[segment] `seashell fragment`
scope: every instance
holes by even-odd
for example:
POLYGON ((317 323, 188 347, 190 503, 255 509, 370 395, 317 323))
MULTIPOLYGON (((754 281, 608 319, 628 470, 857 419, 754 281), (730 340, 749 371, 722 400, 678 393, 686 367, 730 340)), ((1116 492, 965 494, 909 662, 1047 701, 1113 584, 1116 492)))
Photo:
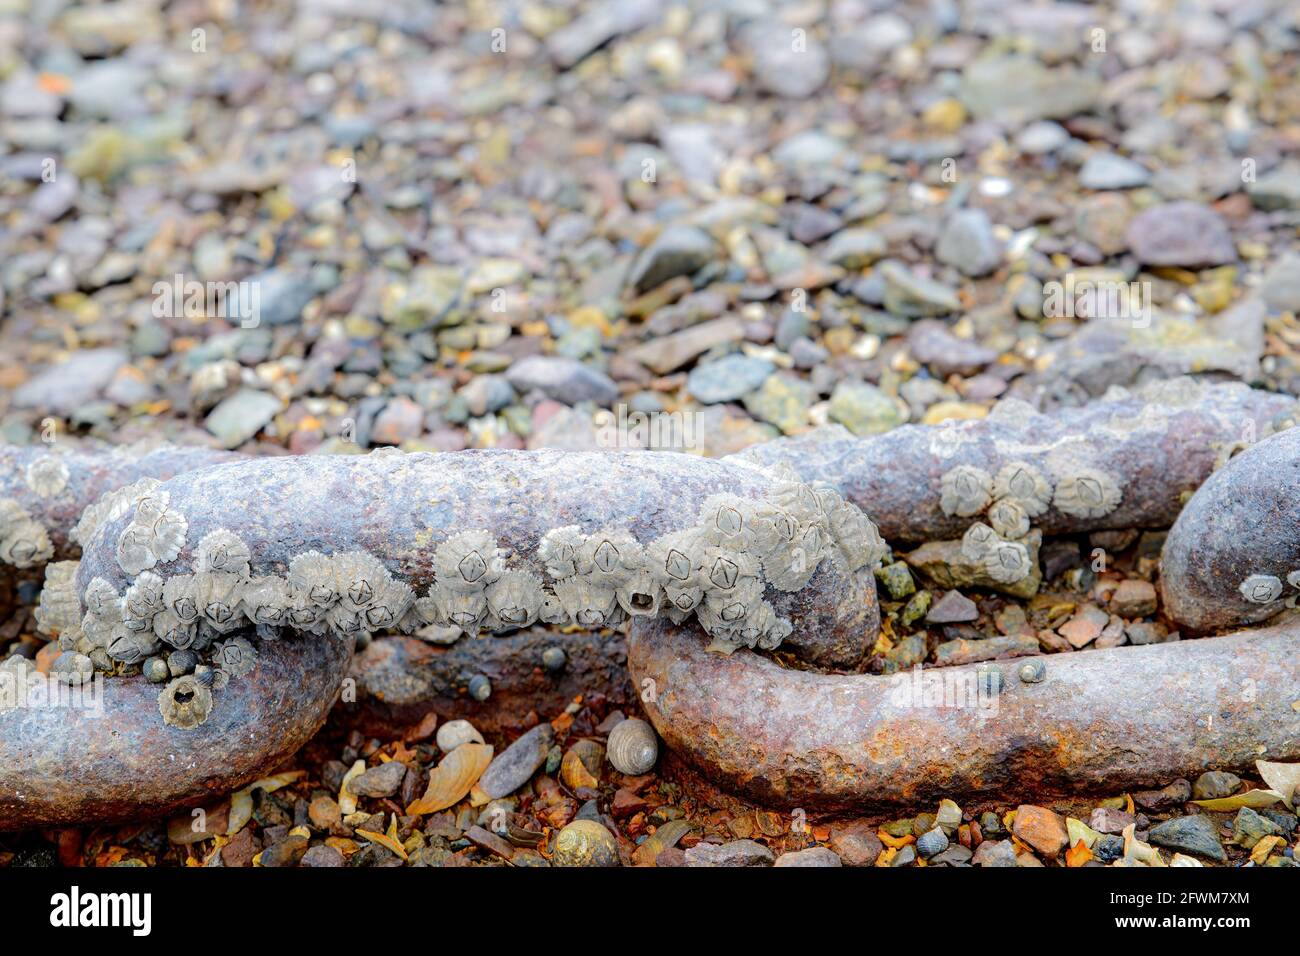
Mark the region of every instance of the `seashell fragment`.
POLYGON ((203 685, 192 676, 186 675, 174 679, 163 688, 159 695, 159 708, 165 723, 183 730, 192 729, 202 724, 210 714, 213 704, 212 691, 203 685))
POLYGON ((1246 600, 1258 604, 1267 604, 1276 600, 1281 596, 1283 588, 1281 581, 1274 575, 1252 574, 1242 581, 1239 587, 1239 591, 1246 600))
POLYGON ((456 719, 439 726, 435 739, 439 749, 445 753, 449 753, 465 743, 472 743, 483 744, 484 740, 481 734, 468 720, 456 719))
POLYGON ((967 517, 980 513, 990 502, 992 479, 983 469, 968 465, 958 465, 944 474, 941 479, 940 505, 945 514, 967 517))
POLYGON ((1053 501, 1058 510, 1070 515, 1083 518, 1098 518, 1110 513, 1118 506, 1122 496, 1121 490, 1109 475, 1097 469, 1082 469, 1057 482, 1053 501))
POLYGON ((995 500, 1010 500, 1016 502, 1030 519, 1046 511, 1052 500, 1052 487, 1045 475, 1032 465, 1021 461, 1014 461, 1003 466, 993 480, 992 493, 995 500))
POLYGON ((619 772, 632 776, 646 773, 654 767, 658 754, 658 739, 653 727, 647 722, 638 718, 629 718, 616 725, 609 735, 606 749, 609 761, 619 772))
POLYGON ((479 743, 464 743, 448 753, 430 773, 428 785, 423 796, 407 806, 407 815, 419 815, 438 812, 452 806, 461 801, 478 781, 492 760, 493 747, 479 743))
POLYGON ((43 499, 55 497, 66 487, 69 477, 69 471, 65 463, 53 455, 46 455, 29 462, 25 475, 27 486, 39 497, 43 499))

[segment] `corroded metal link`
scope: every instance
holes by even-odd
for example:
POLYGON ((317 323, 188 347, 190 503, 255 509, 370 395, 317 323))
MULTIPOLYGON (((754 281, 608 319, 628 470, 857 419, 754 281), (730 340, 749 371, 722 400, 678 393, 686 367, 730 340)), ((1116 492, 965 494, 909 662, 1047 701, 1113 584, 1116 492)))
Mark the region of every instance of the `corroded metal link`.
POLYGON ((1207 640, 1111 649, 1033 659, 1047 664, 1042 682, 1021 682, 1016 673, 1022 662, 931 669, 892 676, 833 676, 790 670, 749 651, 725 657, 705 653, 696 634, 655 621, 635 622, 628 642, 629 666, 650 717, 668 746, 715 784, 764 805, 834 811, 1017 792, 1049 795, 1159 785, 1179 775, 1193 776, 1210 767, 1243 769, 1258 759, 1300 760, 1300 715, 1292 706, 1300 680, 1300 620, 1207 640))

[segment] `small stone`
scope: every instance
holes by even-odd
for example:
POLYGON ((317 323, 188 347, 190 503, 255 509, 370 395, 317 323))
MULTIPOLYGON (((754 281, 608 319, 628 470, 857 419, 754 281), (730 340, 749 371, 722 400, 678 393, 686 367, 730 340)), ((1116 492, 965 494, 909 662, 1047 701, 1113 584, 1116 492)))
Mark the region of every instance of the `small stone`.
POLYGON ((543 764, 554 741, 554 733, 550 723, 542 723, 523 735, 494 758, 478 782, 477 788, 493 799, 511 794, 529 780, 536 771, 543 764))
POLYGON ((120 368, 127 364, 129 358, 125 350, 113 348, 85 349, 73 352, 67 360, 49 367, 15 389, 12 395, 13 405, 22 408, 33 408, 70 416, 86 404, 97 398, 110 383, 120 368))
POLYGON ((567 405, 588 401, 604 406, 612 405, 619 396, 618 386, 606 375, 572 358, 533 355, 514 363, 506 373, 506 378, 513 387, 523 394, 536 390, 557 401, 567 405))
POLYGON ((979 209, 967 209, 956 212, 947 219, 935 249, 936 258, 941 262, 954 267, 965 275, 972 277, 984 276, 996 270, 1001 262, 1003 254, 1002 243, 996 238, 986 212, 979 209))
POLYGON ((744 839, 721 844, 700 843, 686 850, 686 865, 693 867, 734 867, 767 866, 774 865, 774 854, 766 847, 752 840, 744 839))
POLYGON ((906 564, 898 560, 875 570, 875 575, 878 581, 883 585, 891 600, 902 600, 915 592, 915 583, 911 573, 906 564))
POLYGON ((890 864, 891 867, 900 867, 910 865, 916 862, 917 857, 914 845, 909 844, 898 850, 890 864))
POLYGON ((1257 182, 1247 185, 1247 192, 1255 206, 1266 211, 1300 209, 1300 162, 1287 161, 1257 178, 1257 182))
POLYGON ((285 325, 299 320, 304 309, 316 294, 311 275, 303 271, 274 268, 251 276, 246 280, 258 294, 256 318, 262 323, 272 326, 285 325))
POLYGON ((950 799, 942 799, 935 817, 935 823, 950 835, 960 826, 962 818, 962 812, 959 806, 950 799))
POLYGON ((800 44, 795 44, 793 31, 782 23, 772 20, 763 20, 752 24, 742 32, 742 43, 752 57, 755 83, 761 89, 781 97, 802 100, 816 93, 828 80, 830 69, 830 59, 825 47, 815 39, 805 34, 800 44))
POLYGON ((1129 619, 1144 617, 1154 614, 1157 608, 1157 601, 1155 588, 1150 582, 1138 579, 1127 579, 1122 582, 1112 595, 1110 602, 1111 610, 1121 617, 1129 619))
POLYGON ((964 339, 954 335, 941 320, 921 320, 913 324, 909 331, 907 340, 909 350, 916 361, 928 366, 935 372, 944 377, 953 374, 969 376, 998 360, 998 353, 970 339, 964 339))
POLYGON ((1106 807, 1100 807, 1094 809, 1090 817, 1089 825, 1093 830, 1105 834, 1121 834, 1125 827, 1136 822, 1133 814, 1124 811, 1106 807))
POLYGON ((309 842, 307 838, 302 836, 289 836, 284 839, 263 850, 260 856, 260 866, 265 867, 290 867, 297 866, 307 851, 309 842))
POLYGON ((715 242, 707 232, 694 226, 677 225, 666 228, 642 253, 633 267, 629 277, 629 284, 638 293, 648 291, 677 276, 690 276, 712 261, 718 250, 715 242))
POLYGON ((344 857, 338 849, 325 844, 320 844, 309 848, 301 858, 300 865, 304 867, 333 868, 344 866, 344 857))
POLYGON ((843 863, 838 855, 832 850, 826 847, 815 846, 798 851, 787 852, 776 858, 774 866, 779 867, 842 867, 843 863))
POLYGON ((388 402, 375 419, 370 435, 370 444, 375 445, 399 445, 403 442, 419 437, 423 430, 424 411, 417 403, 406 397, 400 396, 388 402))
POLYGON ((365 771, 354 779, 347 785, 351 792, 359 796, 379 798, 392 796, 400 786, 407 769, 405 765, 397 761, 390 761, 365 771))
POLYGON ((916 842, 916 850, 920 857, 927 860, 931 857, 946 850, 949 844, 947 836, 941 828, 936 827, 920 835, 916 842))
POLYGON ((1217 826, 1206 816, 1198 814, 1170 819, 1151 828, 1148 839, 1151 843, 1170 849, 1193 854, 1221 862, 1226 861, 1227 857, 1217 834, 1217 826))
POLYGON ((332 797, 322 796, 312 800, 308 808, 308 815, 312 825, 319 829, 331 832, 340 827, 342 822, 342 814, 339 805, 332 797))
POLYGON ((1293 253, 1281 256, 1265 273, 1259 288, 1259 296, 1276 311, 1300 312, 1300 255, 1293 253))
POLYGON ((1139 622, 1130 622, 1125 625, 1125 633, 1130 643, 1134 645, 1155 644, 1179 640, 1178 632, 1170 633, 1167 627, 1159 622, 1139 622))
POLYGON ((1217 799, 1229 796, 1235 792, 1241 786, 1241 779, 1233 773, 1222 771, 1207 771, 1199 776, 1193 785, 1192 795, 1193 799, 1200 800, 1217 799))
POLYGON ((929 859, 929 865, 966 866, 970 865, 973 855, 972 851, 968 848, 959 844, 952 844, 945 850, 929 859))
POLYGON ((1155 206, 1144 211, 1133 219, 1127 230, 1128 245, 1141 263, 1153 266, 1177 266, 1193 269, 1229 264, 1236 261, 1236 250, 1227 226, 1220 215, 1212 209, 1193 202, 1181 201, 1155 206))
POLYGON ((832 828, 829 842, 830 846, 844 865, 857 867, 872 866, 883 850, 883 845, 876 833, 875 828, 862 821, 856 821, 849 824, 832 828))
POLYGON ((977 620, 980 615, 974 602, 956 590, 950 590, 932 606, 926 617, 927 623, 936 624, 943 624, 969 622, 977 620))
POLYGON ((1032 805, 1022 805, 1017 808, 1012 832, 1019 839, 1030 846, 1043 856, 1049 859, 1055 858, 1068 844, 1068 833, 1064 818, 1048 809, 1032 805))
POLYGON ((493 855, 508 861, 514 856, 514 849, 510 843, 479 825, 469 827, 464 837, 477 847, 487 851, 493 855))
POLYGON ((716 361, 697 365, 688 376, 687 389, 695 399, 703 404, 713 404, 735 401, 758 389, 776 368, 768 361, 739 354, 732 354, 716 361))
MULTIPOLYGON (((940 643, 935 650, 935 661, 941 665, 957 665, 1020 657, 1038 652, 1038 643, 1035 637, 1027 635, 989 637, 972 640, 961 638, 940 643)), ((981 689, 989 695, 1001 692, 1003 681, 1000 670, 990 670, 981 689)))
POLYGON ((270 393, 249 389, 243 389, 220 402, 206 418, 204 424, 207 430, 215 436, 225 448, 236 448, 252 438, 268 424, 281 409, 281 401, 270 393))
POLYGON ((1014 845, 1008 840, 984 840, 975 851, 971 859, 971 864, 982 867, 1014 867, 1018 865, 1014 845))
POLYGON ((628 352, 627 356, 661 375, 675 370, 711 349, 741 341, 745 335, 745 324, 735 316, 725 316, 704 322, 665 336, 658 336, 628 352))
POLYGON ((873 230, 864 228, 852 228, 839 231, 831 238, 824 251, 824 258, 833 264, 849 270, 859 270, 871 265, 884 256, 887 250, 887 242, 881 234, 873 230))
POLYGON ((1098 151, 1091 154, 1085 162, 1079 173, 1079 182, 1084 188, 1096 190, 1115 190, 1135 188, 1145 185, 1150 181, 1150 174, 1144 166, 1128 158, 1111 153, 1098 151))
POLYGON ((888 261, 879 266, 878 271, 885 284, 884 306, 890 313, 907 317, 941 316, 961 311, 960 301, 953 290, 936 281, 916 275, 899 262, 888 261))
POLYGON ((816 397, 816 390, 805 380, 790 373, 778 373, 767 377, 760 388, 745 396, 744 405, 755 418, 773 425, 786 434, 792 434, 807 427, 809 410, 816 397))
POLYGON ((1083 606, 1064 624, 1057 628, 1058 632, 1077 650, 1094 641, 1102 632, 1109 622, 1109 615, 1094 605, 1089 604, 1083 606))
POLYGON ((1283 834, 1282 827, 1248 807, 1241 807, 1233 823, 1233 842, 1247 850, 1253 849, 1260 839, 1266 836, 1283 834))
POLYGON ((1191 799, 1191 784, 1184 779, 1179 778, 1167 786, 1158 790, 1147 790, 1134 792, 1132 796, 1136 804, 1147 810, 1159 810, 1184 803, 1191 799))
POLYGON ((900 403, 886 394, 874 385, 865 382, 846 379, 837 384, 829 402, 827 412, 830 420, 844 426, 856 435, 865 436, 880 434, 904 424, 907 420, 907 412, 900 403))
POLYGON ((917 592, 909 601, 900 615, 900 620, 904 626, 910 626, 927 614, 932 604, 933 596, 931 591, 923 589, 917 592))

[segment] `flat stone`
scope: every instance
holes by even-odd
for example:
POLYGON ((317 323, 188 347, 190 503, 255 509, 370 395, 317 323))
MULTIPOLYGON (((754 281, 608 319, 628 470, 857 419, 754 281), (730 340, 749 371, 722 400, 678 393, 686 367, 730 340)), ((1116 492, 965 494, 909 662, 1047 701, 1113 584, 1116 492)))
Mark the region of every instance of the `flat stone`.
POLYGON ((613 404, 619 396, 618 386, 609 376, 575 359, 559 356, 533 355, 516 362, 506 371, 506 378, 515 389, 524 394, 534 390, 540 391, 548 397, 567 405, 588 401, 604 406, 613 404))
POLYGON ((744 405, 751 415, 776 427, 786 434, 791 434, 802 430, 808 425, 810 408, 817 396, 816 390, 804 379, 789 373, 778 373, 767 377, 760 388, 745 396, 744 405))
POLYGON ((933 605, 925 618, 928 623, 939 624, 970 622, 978 619, 979 613, 975 603, 957 590, 950 590, 933 605))
POLYGON ((774 866, 779 867, 842 867, 843 863, 838 855, 830 848, 817 846, 798 851, 787 852, 776 858, 774 866))
POLYGON ((206 418, 204 424, 206 429, 220 440, 224 448, 235 448, 252 438, 281 411, 281 400, 266 392, 249 389, 243 389, 220 402, 206 418))
POLYGON ((550 723, 544 722, 525 733, 494 758, 478 782, 477 788, 492 799, 507 796, 526 783, 546 760, 547 754, 554 741, 554 733, 550 723))
POLYGON ((1274 310, 1300 312, 1300 254, 1291 253, 1282 256, 1266 270, 1258 291, 1261 299, 1274 310))
POLYGON ((874 230, 865 228, 852 228, 839 231, 831 238, 824 251, 824 256, 830 263, 849 270, 857 270, 869 266, 884 256, 887 250, 887 243, 884 237, 874 230))
POLYGON ((1300 162, 1292 160, 1284 163, 1258 177, 1255 183, 1246 185, 1247 192, 1255 206, 1266 211, 1289 210, 1300 209, 1300 162))
POLYGON ((1095 605, 1087 604, 1079 608, 1069 621, 1057 628, 1058 632, 1076 649, 1080 649, 1098 638, 1109 622, 1109 615, 1095 605))
POLYGON ((687 389, 696 400, 704 404, 714 404, 734 401, 759 388, 776 367, 769 361, 733 353, 716 361, 697 365, 688 376, 687 389))
POLYGON ((1025 656, 1037 653, 1039 649, 1037 638, 1027 635, 997 636, 974 640, 958 639, 944 642, 938 645, 935 651, 936 663, 943 665, 958 665, 1025 656))
POLYGON ((977 119, 996 119, 1012 126, 1043 119, 1060 119, 1089 111, 1102 94, 1102 83, 1096 75, 1067 67, 1051 69, 1030 56, 1009 55, 978 60, 967 67, 962 76, 959 94, 963 103, 977 119))
POLYGON ((972 277, 984 276, 996 270, 1003 258, 1003 245, 995 236, 987 214, 982 209, 965 209, 952 214, 944 224, 940 238, 935 248, 935 256, 940 262, 954 267, 965 275, 972 277))
POLYGON ((942 316, 960 311, 961 305, 955 291, 939 282, 915 274, 900 262, 888 261, 877 268, 884 285, 884 306, 890 313, 907 317, 942 316))
POLYGON ((1125 827, 1136 822, 1135 816, 1128 812, 1110 808, 1101 807, 1093 809, 1089 822, 1090 828, 1100 833, 1107 834, 1120 834, 1125 827))
POLYGON ((1008 840, 985 840, 976 849, 971 859, 971 864, 982 867, 1014 867, 1018 865, 1014 845, 1008 840))
POLYGON ((774 855, 768 848, 752 840, 744 839, 721 844, 701 843, 685 851, 686 865, 693 867, 733 867, 770 866, 774 864, 774 855))
POLYGON ((80 350, 72 353, 68 359, 47 368, 14 390, 13 401, 16 406, 50 411, 69 417, 81 407, 97 398, 113 379, 118 370, 128 362, 129 356, 125 350, 114 348, 80 350))
POLYGON ((1151 207, 1137 215, 1129 225, 1127 232, 1128 246, 1141 263, 1152 266, 1175 266, 1193 269, 1229 264, 1236 261, 1236 250, 1227 226, 1220 215, 1211 208, 1190 201, 1179 201, 1151 207))
POLYGON ((1197 800, 1217 799, 1228 796, 1236 792, 1241 785, 1241 779, 1235 774, 1224 771, 1207 771, 1199 776, 1193 784, 1192 797, 1197 800))
POLYGON ((1020 805, 1017 809, 1012 832, 1019 839, 1033 848, 1041 855, 1049 859, 1055 858, 1068 844, 1068 832, 1064 818, 1045 808, 1032 805, 1020 805))
POLYGON ((394 760, 369 769, 350 781, 348 788, 356 795, 365 797, 382 798, 391 796, 398 791, 406 772, 406 765, 394 760))
POLYGON ((738 342, 744 338, 745 326, 741 320, 733 316, 725 316, 704 322, 678 332, 655 338, 630 350, 628 356, 659 374, 666 374, 679 368, 705 352, 722 345, 738 342))
POLYGON ((1128 158, 1112 153, 1099 151, 1091 154, 1082 167, 1079 174, 1080 185, 1092 190, 1114 190, 1134 188, 1146 185, 1150 180, 1150 174, 1144 166, 1128 158))
POLYGON ((828 416, 831 421, 843 425, 859 437, 880 434, 907 423, 908 412, 902 404, 874 385, 860 380, 846 379, 837 384, 828 403, 828 416))
POLYGON ((1154 614, 1157 608, 1156 590, 1150 582, 1138 579, 1125 579, 1111 596, 1110 607, 1115 614, 1128 619, 1144 617, 1154 614))
POLYGON ((1207 816, 1196 814, 1174 818, 1150 828, 1148 839, 1152 844, 1222 862, 1226 861, 1227 855, 1218 837, 1216 824, 1207 816))
POLYGON ((1283 831, 1279 825, 1248 807, 1242 807, 1233 821, 1233 842, 1247 850, 1253 849, 1261 838, 1272 835, 1282 835, 1283 831))
POLYGON ((856 867, 872 866, 883 850, 883 845, 876 833, 876 829, 864 821, 855 821, 846 825, 832 827, 829 843, 832 849, 844 865, 856 867))
POLYGON ((908 334, 908 348, 915 360, 930 367, 934 372, 943 377, 953 374, 969 376, 998 360, 999 353, 971 339, 960 338, 952 333, 943 321, 931 319, 925 319, 913 323, 908 334))
POLYGON ((424 410, 415 402, 403 396, 398 396, 387 403, 375 419, 370 434, 370 443, 377 445, 397 445, 421 435, 423 431, 424 410))
POLYGON ((687 225, 673 225, 664 230, 638 258, 629 276, 629 285, 637 292, 646 292, 677 276, 690 276, 711 262, 718 253, 718 247, 710 235, 700 228, 687 225))
POLYGON ((338 849, 325 844, 309 847, 300 860, 300 866, 320 868, 335 868, 344 866, 344 857, 338 849))

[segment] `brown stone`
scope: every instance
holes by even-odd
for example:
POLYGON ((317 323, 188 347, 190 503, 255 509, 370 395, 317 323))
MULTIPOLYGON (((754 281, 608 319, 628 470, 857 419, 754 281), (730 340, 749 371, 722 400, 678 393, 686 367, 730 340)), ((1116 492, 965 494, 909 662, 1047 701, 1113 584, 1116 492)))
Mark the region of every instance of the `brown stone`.
POLYGON ((1021 805, 1017 809, 1012 833, 1020 840, 1047 858, 1054 858, 1068 845, 1068 832, 1064 818, 1048 809, 1032 805, 1021 805))
POLYGON ((846 825, 833 827, 830 836, 829 845, 846 866, 864 867, 873 865, 883 849, 883 845, 876 834, 875 829, 864 821, 855 821, 846 825))
POLYGON ((1157 599, 1155 587, 1148 581, 1137 579, 1130 579, 1122 582, 1112 595, 1110 605, 1113 612, 1126 619, 1144 617, 1154 614, 1157 609, 1157 599))

